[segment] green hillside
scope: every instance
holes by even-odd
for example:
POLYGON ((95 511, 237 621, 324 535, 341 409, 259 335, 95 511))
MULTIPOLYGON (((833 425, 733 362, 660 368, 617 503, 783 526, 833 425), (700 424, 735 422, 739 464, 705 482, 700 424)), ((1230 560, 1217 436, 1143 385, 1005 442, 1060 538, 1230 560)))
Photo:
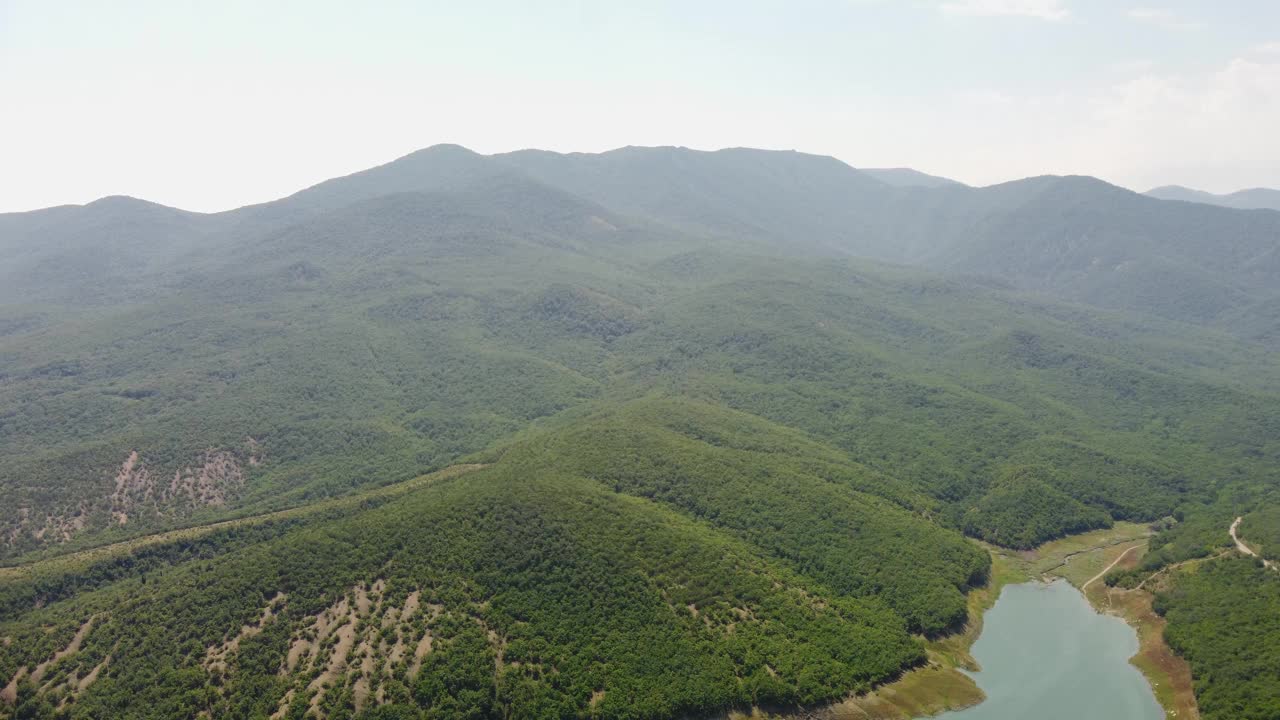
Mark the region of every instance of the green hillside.
MULTIPOLYGON (((1135 584, 1185 560, 1221 554, 1234 516, 1268 550, 1280 471, 1280 369, 1264 337, 1279 215, 1164 203, 1090 180, 1039 178, 994 188, 893 188, 830 159, 791 153, 633 148, 592 157, 530 152, 488 157, 444 145, 259 206, 206 216, 124 199, 0 217, 0 617, 0 717, 319 717, 690 717, 755 706, 794 708, 845 698, 924 662, 923 642, 965 627, 967 591, 985 582, 990 560, 973 538, 1018 550, 1124 519, 1161 527, 1139 568, 1112 573, 1108 582, 1135 584), (460 462, 486 467, 430 476, 460 462)), ((1206 643, 1195 599, 1232 571, 1207 562, 1204 574, 1169 586, 1170 633, 1198 669, 1205 696, 1235 697, 1228 651, 1206 643)), ((1241 628, 1262 620, 1240 606, 1241 628)))
POLYGON ((12 642, 0 675, 33 666, 95 618, 73 653, 51 665, 18 695, 33 708, 73 698, 74 716, 172 717, 207 710, 216 718, 304 712, 311 701, 328 716, 368 708, 371 696, 429 707, 438 715, 664 717, 753 704, 795 705, 837 699, 924 660, 912 626, 939 631, 964 617, 963 588, 982 581, 989 561, 983 552, 905 509, 856 489, 864 471, 788 432, 722 411, 655 399, 626 405, 615 422, 589 417, 517 442, 489 469, 444 479, 382 505, 335 520, 320 515, 247 545, 233 535, 214 537, 197 557, 185 557, 178 543, 159 554, 161 562, 35 612, 6 627, 12 642), (641 484, 674 450, 674 443, 703 503, 682 502, 641 484), (81 695, 76 682, 109 656, 110 673, 81 695), (762 546, 748 528, 768 522, 784 533, 782 542, 762 546), (764 460, 774 484, 753 483, 736 472, 764 460), (854 558, 880 558, 881 568, 859 567, 856 582, 842 578, 854 558), (622 461, 615 473, 595 461, 602 450, 622 461), (327 671, 330 687, 313 698, 313 680, 327 671), (432 651, 417 662, 411 651, 430 636, 432 651), (615 436, 616 448, 586 440, 595 433, 615 436), (811 460, 809 448, 828 457, 811 460))

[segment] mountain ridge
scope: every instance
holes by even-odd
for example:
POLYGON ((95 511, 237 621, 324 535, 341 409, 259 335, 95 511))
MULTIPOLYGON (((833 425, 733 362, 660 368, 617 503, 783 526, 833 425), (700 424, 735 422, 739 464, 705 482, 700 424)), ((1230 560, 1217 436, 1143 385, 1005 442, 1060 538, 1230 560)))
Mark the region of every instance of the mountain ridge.
POLYGON ((903 167, 891 168, 865 168, 858 168, 861 172, 892 186, 919 187, 943 187, 965 184, 952 179, 926 173, 910 168, 903 167))
MULTIPOLYGON (((1274 319, 1249 315, 1265 311, 1280 284, 1280 242, 1280 214, 1191 204, 1172 204, 1086 176, 1037 176, 979 188, 953 184, 931 187, 891 186, 834 158, 795 152, 730 148, 714 151, 632 146, 595 154, 527 150, 484 156, 457 145, 435 145, 350 175, 321 182, 278 200, 210 215, 196 214, 134 200, 106 199, 78 208, 0 215, 0 248, 51 223, 64 222, 74 236, 92 235, 94 223, 139 222, 127 248, 115 232, 91 243, 99 263, 120 267, 135 265, 160 271, 194 251, 223 252, 241 238, 261 236, 359 201, 395 193, 460 190, 484 182, 534 182, 574 196, 673 234, 688 234, 818 255, 849 255, 974 275, 987 275, 1025 290, 1198 323, 1235 328, 1265 338, 1274 319), (147 247, 175 233, 181 234, 152 257, 146 256, 147 247)), ((30 293, 27 276, 55 280, 60 271, 27 267, 10 282, 15 293, 30 293)), ((77 283, 77 296, 102 291, 84 283, 85 267, 63 280, 77 283)), ((131 276, 105 286, 115 294, 138 278, 131 276)), ((74 268, 83 261, 70 249, 62 264, 74 268)))
MULTIPOLYGON (((1280 469, 1274 280, 1280 271, 1275 214, 1160 201, 1087 177, 1037 177, 990 187, 893 187, 832 158, 783 151, 628 148, 593 156, 528 151, 486 157, 457 146, 437 146, 258 205, 206 216, 122 198, 0 219, 0 560, 0 717, 242 717, 404 719, 431 717, 705 718, 752 707, 804 709, 864 692, 929 662, 929 653, 973 620, 967 594, 988 580, 992 558, 975 539, 1014 550, 1121 521, 1152 524, 1151 552, 1113 583, 1218 552, 1228 519, 1274 504, 1280 469)), ((1213 680, 1212 691, 1246 695, 1247 688, 1213 680)))
POLYGON ((1262 187, 1245 189, 1223 194, 1214 194, 1177 185, 1167 185, 1151 189, 1144 194, 1158 199, 1200 203, 1240 209, 1260 209, 1280 211, 1280 190, 1262 187))

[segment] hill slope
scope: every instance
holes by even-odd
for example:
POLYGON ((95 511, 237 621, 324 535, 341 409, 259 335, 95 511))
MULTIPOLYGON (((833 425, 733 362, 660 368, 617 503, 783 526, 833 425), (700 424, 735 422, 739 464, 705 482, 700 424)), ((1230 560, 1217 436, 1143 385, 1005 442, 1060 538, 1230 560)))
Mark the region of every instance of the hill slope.
POLYGON ((429 706, 437 713, 530 716, 596 715, 669 717, 746 704, 807 704, 844 697, 924 659, 909 630, 940 631, 965 620, 962 590, 983 580, 989 561, 984 553, 906 510, 856 488, 868 475, 835 454, 764 423, 684 402, 650 400, 624 408, 616 424, 591 416, 509 446, 492 468, 441 479, 383 504, 335 519, 323 514, 261 535, 250 545, 231 531, 207 538, 196 557, 184 556, 179 545, 150 551, 156 562, 6 625, 17 652, 5 653, 0 675, 34 677, 35 685, 18 692, 32 708, 74 698, 77 713, 169 717, 205 711, 219 717, 318 710, 336 717, 382 702, 429 706), (749 543, 763 522, 783 528, 776 544, 749 543), (105 662, 112 672, 95 682, 62 684, 105 662), (69 646, 55 666, 38 665, 46 653, 69 646), (827 525, 805 527, 820 502, 827 525), (653 502, 656 481, 678 493, 653 502), (212 690, 189 690, 192 678, 214 683, 212 690), (748 466, 768 483, 739 475, 748 466), (675 457, 684 467, 658 470, 675 457), (688 479, 672 488, 673 472, 688 479), (40 625, 65 628, 50 635, 40 625))
POLYGON ((674 717, 763 703, 797 707, 863 690, 923 661, 919 635, 945 635, 966 623, 964 592, 984 580, 989 560, 964 534, 1016 549, 1120 519, 1163 522, 1146 570, 1211 552, 1225 532, 1219 516, 1269 504, 1280 477, 1280 372, 1266 347, 1233 338, 1223 328, 1267 338, 1279 214, 1160 202, 1088 178, 1036 178, 989 188, 894 188, 831 159, 792 153, 631 148, 591 157, 529 151, 490 158, 444 145, 265 204, 217 215, 193 214, 127 199, 0 217, 0 276, 19 284, 0 300, 0 558, 17 567, 0 575, 0 716, 60 711, 73 717, 380 715, 674 717), (229 518, 255 518, 77 556, 69 552, 229 518), (418 477, 463 461, 486 468, 418 477), (867 257, 912 262, 925 269, 880 265, 867 257))

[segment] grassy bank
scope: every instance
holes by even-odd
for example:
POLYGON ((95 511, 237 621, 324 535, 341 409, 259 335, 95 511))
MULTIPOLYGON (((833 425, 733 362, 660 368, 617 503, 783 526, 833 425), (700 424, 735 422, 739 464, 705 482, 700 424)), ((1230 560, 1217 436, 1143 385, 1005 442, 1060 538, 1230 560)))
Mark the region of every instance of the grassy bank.
MULTIPOLYGON (((1152 610, 1152 594, 1144 590, 1127 591, 1107 587, 1098 576, 1115 563, 1118 569, 1136 565, 1146 551, 1149 529, 1143 524, 1117 523, 1114 527, 1055 540, 1028 551, 1015 551, 983 544, 994 559, 989 583, 968 593, 970 622, 962 633, 926 642, 929 663, 870 693, 850 699, 822 711, 805 713, 804 717, 832 720, 907 720, 929 717, 981 703, 986 696, 966 672, 981 669, 969 652, 982 630, 984 613, 994 605, 1004 586, 1047 577, 1060 577, 1078 588, 1085 587, 1085 595, 1096 610, 1122 617, 1138 632, 1140 651, 1130 660, 1149 681, 1168 719, 1199 719, 1188 664, 1172 652, 1163 639, 1164 620, 1152 610)), ((766 713, 732 715, 736 718, 764 718, 766 713)))
POLYGON ((937 715, 947 711, 963 709, 981 703, 986 696, 967 672, 981 669, 969 651, 981 633, 984 615, 995 603, 1005 585, 1024 582, 1031 578, 1012 556, 992 552, 993 563, 987 585, 970 591, 967 598, 969 622, 961 633, 925 641, 928 659, 925 665, 905 673, 896 681, 881 686, 872 692, 847 699, 839 704, 798 714, 787 713, 776 715, 758 710, 749 713, 731 713, 731 720, 799 717, 831 720, 906 720, 937 715))
POLYGON ((1147 530, 1144 526, 1120 523, 1113 528, 1048 543, 1022 561, 1031 572, 1064 578, 1081 589, 1095 610, 1120 617, 1134 627, 1139 639, 1139 652, 1129 661, 1145 675, 1168 719, 1197 720, 1200 716, 1193 691, 1190 667, 1170 649, 1164 639, 1165 620, 1152 610, 1153 594, 1144 589, 1127 590, 1107 587, 1098 576, 1114 564, 1118 569, 1137 566, 1147 549, 1147 530))
POLYGON ((908 720, 912 718, 931 717, 947 711, 963 709, 982 702, 986 697, 972 677, 962 671, 976 671, 981 668, 969 651, 981 633, 985 612, 993 607, 1004 586, 1026 581, 1029 577, 1005 556, 994 553, 990 578, 987 584, 970 592, 968 596, 969 621, 963 632, 926 643, 929 661, 927 665, 907 673, 898 681, 884 686, 871 693, 847 700, 829 711, 830 720, 848 720, 867 718, 874 720, 908 720))

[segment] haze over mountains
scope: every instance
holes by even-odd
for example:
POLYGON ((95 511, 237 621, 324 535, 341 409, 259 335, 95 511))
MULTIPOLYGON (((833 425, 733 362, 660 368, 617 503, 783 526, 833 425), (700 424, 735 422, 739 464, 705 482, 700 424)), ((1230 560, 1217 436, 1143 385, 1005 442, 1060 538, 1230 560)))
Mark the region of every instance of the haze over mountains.
POLYGON ((1161 199, 1201 203, 1241 209, 1263 209, 1280 210, 1280 190, 1265 188, 1253 188, 1220 195, 1174 185, 1156 187, 1146 192, 1147 195, 1161 199))
POLYGON ((842 254, 986 277, 993 282, 1110 308, 1142 311, 1184 321, 1217 326, 1250 338, 1275 339, 1272 311, 1280 285, 1280 212, 1237 213, 1201 204, 1171 206, 1089 177, 1039 177, 976 189, 910 171, 856 170, 834 159, 797 153, 739 149, 705 152, 674 148, 626 148, 596 155, 525 151, 486 157, 456 146, 436 146, 354 175, 328 181, 277 201, 212 215, 198 215, 125 198, 107 198, 88 205, 0 216, 0 247, 11 253, 5 267, 3 298, 56 298, 59 293, 132 292, 148 272, 182 272, 188 253, 242 252, 247 238, 317 217, 361 200, 399 193, 484 192, 566 194, 672 231, 727 238, 806 253, 842 254))
MULTIPOLYGON (((258 205, 216 214, 192 213, 121 196, 0 218, 0 558, 15 566, 0 572, 0 716, 167 717, 682 717, 756 706, 805 706, 841 699, 929 662, 922 639, 948 636, 970 620, 966 593, 987 581, 991 558, 967 537, 1018 549, 1123 520, 1160 524, 1136 583, 1177 563, 1218 553, 1232 517, 1279 504, 1280 212, 1164 202, 1087 177, 1037 177, 979 189, 899 171, 860 171, 829 157, 738 148, 708 153, 668 147, 568 155, 532 150, 489 156, 443 144, 258 205)), ((1186 623, 1183 640, 1206 677, 1220 678, 1201 708, 1221 720, 1270 691, 1272 657, 1243 652, 1252 638, 1186 623)), ((1221 610, 1265 616, 1269 605, 1221 610)))

